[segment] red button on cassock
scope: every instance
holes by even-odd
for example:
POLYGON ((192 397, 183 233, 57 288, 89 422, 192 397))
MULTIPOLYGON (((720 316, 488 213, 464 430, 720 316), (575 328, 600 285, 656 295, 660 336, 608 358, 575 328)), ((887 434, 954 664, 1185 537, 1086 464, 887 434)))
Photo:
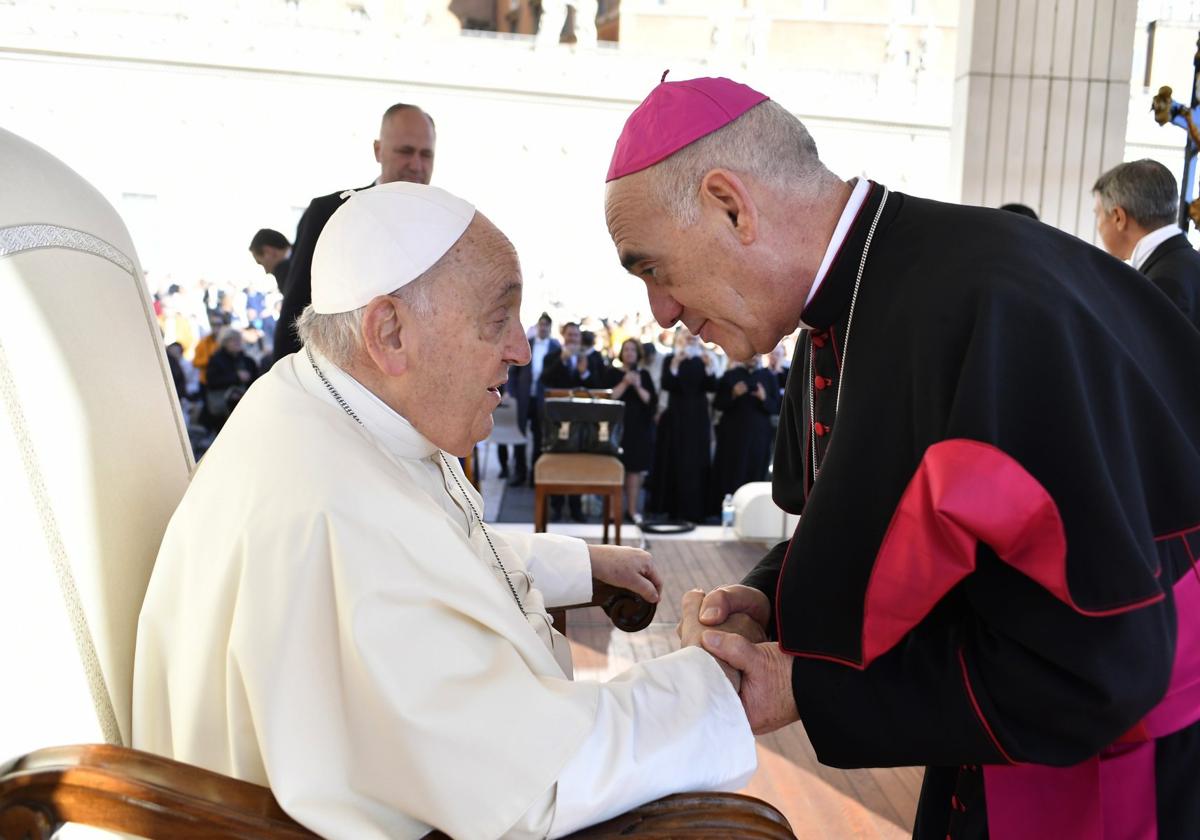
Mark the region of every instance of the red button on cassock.
POLYGON ((819 422, 815 422, 813 426, 814 433, 819 437, 823 437, 829 430, 829 427, 819 422))
POLYGON ((817 390, 823 390, 827 387, 832 384, 832 379, 827 377, 819 376, 820 375, 814 377, 814 385, 817 390))
POLYGON ((815 347, 820 348, 824 348, 826 340, 823 334, 813 334, 812 338, 812 342, 815 347))

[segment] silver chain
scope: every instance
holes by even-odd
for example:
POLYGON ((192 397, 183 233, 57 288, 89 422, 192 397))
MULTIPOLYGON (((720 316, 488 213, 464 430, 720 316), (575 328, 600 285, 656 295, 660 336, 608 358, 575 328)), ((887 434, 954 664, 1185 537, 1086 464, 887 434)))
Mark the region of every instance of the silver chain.
MULTIPOLYGON (((870 247, 889 195, 889 190, 885 185, 882 198, 866 237, 852 293, 836 385, 835 400, 835 420, 840 408, 840 398, 850 339, 850 334, 858 292, 864 272, 870 247)), ((811 459, 813 480, 815 484, 819 472, 816 455, 814 398, 815 354, 810 337, 810 351, 808 360, 807 381, 809 402, 811 459)))
MULTIPOLYGON (((444 453, 439 450, 439 455, 446 472, 453 478, 486 540, 495 560, 503 575, 514 600, 523 616, 529 617, 512 581, 484 525, 483 521, 466 491, 447 461, 444 453)), ((327 378, 315 361, 309 348, 305 348, 311 367, 344 412, 365 429, 365 425, 327 378)))

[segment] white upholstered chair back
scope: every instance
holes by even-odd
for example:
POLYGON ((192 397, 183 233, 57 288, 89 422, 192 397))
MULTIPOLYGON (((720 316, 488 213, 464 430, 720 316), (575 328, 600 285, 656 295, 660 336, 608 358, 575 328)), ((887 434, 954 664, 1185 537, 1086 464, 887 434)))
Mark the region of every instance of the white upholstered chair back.
POLYGON ((3 688, 0 692, 0 760, 56 744, 108 742, 129 745, 133 655, 138 614, 164 528, 184 491, 194 464, 156 322, 130 237, 117 213, 91 185, 40 148, 0 129, 0 620, 4 629, 3 688))

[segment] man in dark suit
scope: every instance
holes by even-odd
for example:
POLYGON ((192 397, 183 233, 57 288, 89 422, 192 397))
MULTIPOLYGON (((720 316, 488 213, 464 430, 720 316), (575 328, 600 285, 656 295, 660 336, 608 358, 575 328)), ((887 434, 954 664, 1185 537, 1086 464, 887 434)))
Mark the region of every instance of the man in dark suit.
MULTIPOLYGON (((433 169, 436 132, 432 118, 416 106, 399 102, 386 110, 382 118, 379 137, 374 143, 375 160, 380 164, 380 175, 370 186, 398 181, 426 184, 430 182, 433 169)), ((312 199, 299 222, 276 336, 274 357, 275 361, 301 349, 293 324, 311 300, 311 268, 313 252, 318 238, 326 223, 348 195, 346 190, 312 199)))
POLYGON ((1179 202, 1176 181, 1170 170, 1156 161, 1145 159, 1118 165, 1100 177, 1093 188, 1098 229, 1106 250, 1118 258, 1127 260, 1172 300, 1196 327, 1200 330, 1200 256, 1176 224, 1179 202))
POLYGON ((273 229, 260 229, 252 239, 249 249, 254 260, 265 272, 273 275, 280 292, 284 292, 291 262, 291 244, 283 234, 273 229))
MULTIPOLYGON (((533 464, 541 453, 540 430, 540 413, 544 392, 542 376, 547 361, 561 354, 561 343, 551 336, 552 321, 548 313, 543 312, 538 319, 534 336, 530 338, 531 360, 529 365, 510 367, 508 388, 517 402, 519 427, 523 432, 529 429, 533 437, 533 464)), ((529 480, 529 470, 526 459, 526 446, 517 444, 514 448, 514 463, 510 485, 518 486, 529 480)))
POLYGON ((596 347, 596 334, 590 330, 582 330, 581 335, 583 353, 586 358, 587 372, 586 380, 582 383, 584 387, 595 389, 608 387, 609 362, 605 357, 596 347))

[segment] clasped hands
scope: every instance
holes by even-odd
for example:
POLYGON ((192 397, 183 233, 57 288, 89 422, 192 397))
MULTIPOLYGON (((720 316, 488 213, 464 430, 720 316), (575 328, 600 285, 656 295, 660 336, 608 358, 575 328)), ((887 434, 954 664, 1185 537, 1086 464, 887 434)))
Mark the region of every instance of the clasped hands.
POLYGON ((677 629, 682 646, 700 646, 714 657, 728 676, 743 705, 752 730, 756 736, 773 731, 798 720, 791 679, 793 658, 782 651, 777 643, 767 641, 766 626, 770 620, 771 608, 766 595, 754 588, 742 585, 731 585, 718 588, 706 594, 698 589, 683 594, 680 619, 677 629))
MULTIPOLYGON (((777 643, 767 641, 766 627, 771 615, 770 603, 762 591, 742 585, 731 585, 718 588, 706 594, 698 589, 683 594, 680 620, 677 629, 682 646, 700 646, 714 657, 729 678, 742 703, 752 730, 757 735, 773 731, 798 720, 791 682, 792 657, 782 652, 777 643)), ((659 601, 663 584, 649 553, 630 547, 591 545, 589 551, 593 576, 601 581, 636 592, 652 604, 659 601)))

